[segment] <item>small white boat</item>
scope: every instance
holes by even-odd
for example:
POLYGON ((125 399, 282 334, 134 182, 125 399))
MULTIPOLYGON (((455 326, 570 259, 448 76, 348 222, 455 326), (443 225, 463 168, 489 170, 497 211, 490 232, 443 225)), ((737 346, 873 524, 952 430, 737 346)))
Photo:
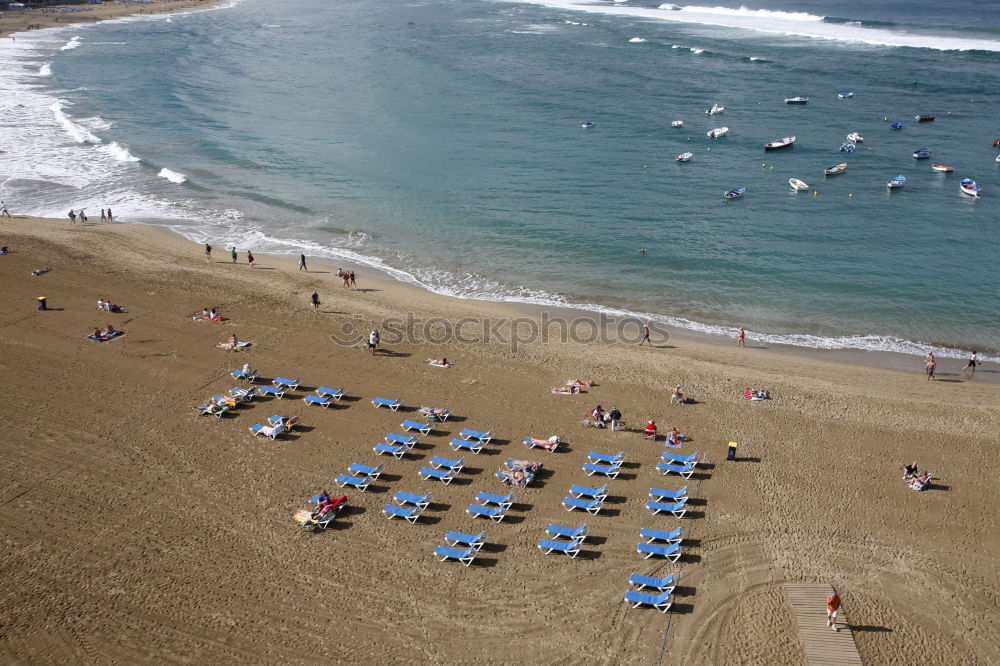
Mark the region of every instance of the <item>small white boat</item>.
POLYGON ((733 199, 741 197, 746 193, 746 187, 740 187, 728 191, 724 193, 724 199, 733 199))
POLYGON ((913 159, 928 159, 931 155, 933 151, 927 147, 923 147, 916 150, 913 154, 913 159))
POLYGON ((1000 155, 997 155, 995 159, 996 162, 999 163, 1000 163, 1000 155))
POLYGON ((848 167, 847 163, 840 163, 824 170, 824 174, 829 175, 837 175, 845 172, 848 167))
POLYGON ((864 143, 864 138, 857 132, 852 132, 846 136, 847 140, 856 143, 864 143))
POLYGON ((887 182, 887 188, 891 190, 903 187, 906 183, 906 179, 903 175, 898 175, 894 177, 887 182))
POLYGON ((765 144, 764 147, 765 151, 771 151, 791 147, 796 141, 796 136, 789 136, 765 144))
POLYGON ((838 93, 838 97, 842 99, 851 98, 853 98, 855 93, 853 92, 841 92, 843 93, 838 93))
POLYGON ((684 123, 682 120, 676 120, 671 122, 671 126, 675 128, 679 128, 683 127, 684 123))
POLYGON ((583 128, 591 128, 595 126, 594 122, 585 121, 581 121, 580 125, 582 129, 583 128))
POLYGON ((682 162, 687 162, 693 157, 693 153, 689 152, 684 153, 680 154, 675 157, 675 161, 682 162))
POLYGON ((797 97, 785 98, 784 101, 786 104, 799 105, 803 105, 808 104, 809 98, 798 96, 797 97))
POLYGON ((704 112, 710 116, 722 113, 725 109, 725 107, 717 103, 709 109, 704 112))
POLYGON ((709 138, 716 138, 721 137, 727 135, 730 131, 728 127, 718 127, 720 128, 715 128, 706 133, 709 138))
POLYGON ((796 178, 790 178, 788 182, 791 188, 796 191, 805 191, 809 189, 808 184, 801 180, 796 178))
POLYGON ((938 164, 932 164, 931 167, 934 171, 947 173, 954 171, 954 167, 946 165, 938 164))
POLYGON ((982 188, 973 180, 968 178, 963 178, 960 183, 960 188, 963 193, 975 197, 979 197, 982 188))

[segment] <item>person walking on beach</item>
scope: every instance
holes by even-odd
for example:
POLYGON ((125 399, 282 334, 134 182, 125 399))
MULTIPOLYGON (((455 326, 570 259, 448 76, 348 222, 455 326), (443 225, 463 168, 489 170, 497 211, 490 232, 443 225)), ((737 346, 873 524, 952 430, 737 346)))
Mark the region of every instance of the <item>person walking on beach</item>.
POLYGON ((617 407, 613 407, 613 408, 609 414, 611 423, 611 431, 621 431, 622 427, 621 424, 622 418, 622 414, 617 407))
POLYGON ((76 212, 71 208, 68 214, 68 216, 71 220, 71 224, 75 224, 76 220, 76 212))
POLYGON ((649 342, 651 347, 652 345, 650 339, 650 331, 648 325, 644 325, 642 329, 643 336, 641 342, 640 340, 639 346, 643 346, 644 343, 649 342))
POLYGON ((972 351, 966 366, 962 370, 971 370, 970 375, 974 376, 977 364, 977 351, 972 351))
POLYGON ((251 251, 247 251, 247 259, 249 264, 251 268, 254 268, 254 264, 255 260, 253 255, 251 251))
POLYGON ((936 360, 931 352, 929 353, 926 362, 925 367, 925 371, 927 376, 927 380, 935 380, 934 374, 936 366, 936 360))
POLYGON ((212 251, 212 249, 211 245, 206 243, 205 247, 205 251, 206 261, 210 263, 211 263, 212 259, 211 255, 212 251))
POLYGON ((349 288, 350 284, 350 275, 347 271, 342 274, 343 283, 343 287, 345 288, 349 288))
POLYGON ((349 276, 350 287, 352 288, 356 288, 356 277, 354 271, 350 271, 349 276))
POLYGON ((85 214, 84 209, 80 209, 79 216, 82 223, 87 224, 88 220, 85 214))
POLYGON ((318 293, 314 291, 311 296, 311 300, 312 304, 314 310, 318 310, 321 304, 318 293))
POLYGON ((113 222, 113 218, 111 209, 109 207, 107 210, 107 222, 113 222))
POLYGON ((300 259, 298 269, 299 267, 299 271, 306 270, 308 273, 308 270, 306 266, 306 258, 304 254, 300 254, 300 259))
POLYGON ((106 222, 107 217, 106 219, 105 209, 103 207, 101 210, 101 222, 106 222))
POLYGON ((0 216, 7 216, 9 219, 11 216, 5 202, 0 201, 0 216))
POLYGON ((234 246, 231 250, 231 259, 233 264, 237 264, 238 255, 237 250, 234 246))
POLYGON ((745 347, 745 329, 741 326, 738 333, 737 344, 738 347, 745 347))
POLYGON ((839 627, 837 627, 836 620, 841 603, 839 596, 835 591, 826 598, 826 607, 828 620, 827 624, 835 630, 839 632, 839 627))
POLYGON ((369 336, 367 347, 370 354, 374 356, 379 346, 380 342, 380 332, 376 329, 372 330, 369 336))

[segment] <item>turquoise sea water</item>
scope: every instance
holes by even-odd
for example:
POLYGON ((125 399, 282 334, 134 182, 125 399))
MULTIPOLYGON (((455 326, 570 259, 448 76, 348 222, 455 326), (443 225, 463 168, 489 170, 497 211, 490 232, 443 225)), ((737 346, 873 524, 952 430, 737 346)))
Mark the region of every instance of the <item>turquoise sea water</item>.
POLYGON ((63 217, 69 208, 85 206, 92 219, 107 205, 123 220, 167 224, 192 239, 261 252, 299 252, 374 267, 437 292, 463 297, 583 306, 726 335, 741 324, 763 340, 823 348, 878 349, 920 353, 930 344, 999 353, 1000 167, 991 141, 1000 136, 1000 6, 970 1, 781 2, 670 7, 646 2, 431 0, 410 3, 310 0, 290 5, 246 0, 217 10, 68 27, 0 41, 0 128, 3 132, 0 195, 15 212, 63 217), (788 135, 799 137, 793 149, 765 154, 762 143, 788 135), (978 201, 958 192, 959 178, 974 177, 985 193, 978 201), (837 151, 852 130, 865 137, 854 155, 837 151), (824 178, 823 169, 843 160, 848 173, 824 178), (889 194, 884 183, 900 173, 907 186, 889 194), (912 159, 913 150, 926 146, 935 151, 929 162, 912 159), (730 126, 733 135, 712 141, 705 131, 730 126), (788 177, 807 181, 810 192, 792 193, 788 177), (723 191, 746 186, 743 199, 723 201, 723 191), (809 96, 807 106, 786 106, 784 97, 809 96), (956 166, 952 174, 934 173, 931 161, 956 166), (703 111, 718 101, 727 111, 711 118, 703 111), (916 114, 936 114, 933 123, 914 123, 916 114), (672 159, 685 150, 695 154, 687 164, 672 159))

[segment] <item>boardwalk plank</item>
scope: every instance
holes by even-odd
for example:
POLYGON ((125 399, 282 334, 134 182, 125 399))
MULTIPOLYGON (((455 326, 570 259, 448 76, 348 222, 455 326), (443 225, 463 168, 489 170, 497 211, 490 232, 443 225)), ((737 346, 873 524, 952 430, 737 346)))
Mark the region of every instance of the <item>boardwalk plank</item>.
POLYGON ((799 635, 808 663, 812 666, 863 666, 849 623, 845 607, 841 607, 838 619, 839 632, 834 632, 826 623, 825 603, 827 596, 833 593, 833 589, 830 585, 802 584, 785 584, 784 589, 795 618, 799 635))

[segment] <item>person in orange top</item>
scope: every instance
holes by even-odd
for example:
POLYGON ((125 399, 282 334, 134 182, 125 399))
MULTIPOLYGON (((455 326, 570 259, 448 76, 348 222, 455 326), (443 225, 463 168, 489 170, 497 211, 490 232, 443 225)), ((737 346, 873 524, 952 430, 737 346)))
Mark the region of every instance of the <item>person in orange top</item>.
POLYGON ((836 619, 841 603, 840 598, 835 591, 833 594, 829 595, 826 600, 826 604, 828 620, 828 626, 830 626, 836 631, 840 631, 836 624, 836 619))

